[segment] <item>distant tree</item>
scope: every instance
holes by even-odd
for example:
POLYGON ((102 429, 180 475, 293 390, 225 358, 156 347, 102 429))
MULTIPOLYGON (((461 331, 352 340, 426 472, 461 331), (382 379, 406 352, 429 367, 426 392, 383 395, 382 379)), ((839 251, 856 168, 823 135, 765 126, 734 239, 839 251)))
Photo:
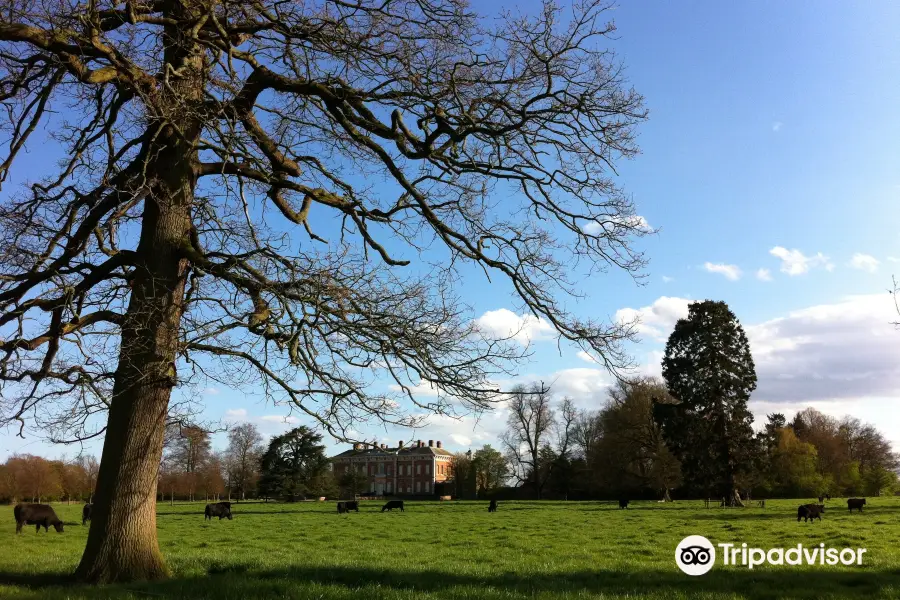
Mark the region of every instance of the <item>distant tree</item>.
POLYGON ((350 498, 365 492, 368 484, 368 479, 366 473, 352 466, 340 475, 337 482, 340 488, 341 493, 343 497, 350 498))
POLYGON ((551 434, 556 421, 555 414, 551 407, 552 400, 550 388, 541 383, 535 383, 528 388, 520 385, 513 389, 509 403, 509 414, 506 431, 501 435, 501 441, 512 468, 511 473, 519 482, 529 486, 539 500, 550 473, 552 456, 542 449, 548 445, 547 439, 551 434))
POLYGON ((664 402, 672 402, 664 383, 652 377, 639 377, 631 379, 618 381, 611 387, 607 404, 600 412, 598 418, 600 436, 593 448, 593 473, 606 493, 621 494, 635 493, 651 489, 665 498, 669 490, 679 485, 681 478, 679 461, 671 454, 664 442, 658 425, 653 418, 653 405, 654 399, 664 402))
POLYGON ((196 473, 199 489, 203 491, 204 495, 207 500, 219 500, 221 496, 225 493, 225 469, 223 458, 215 454, 211 454, 207 460, 197 469, 196 473))
POLYGON ((864 490, 865 494, 873 496, 881 496, 883 491, 891 491, 896 488, 898 480, 898 476, 896 472, 888 470, 880 466, 867 469, 863 478, 864 490))
POLYGON ((239 500, 245 500, 247 492, 255 488, 259 475, 260 460, 264 451, 263 439, 256 426, 251 423, 242 423, 231 428, 228 433, 229 442, 224 458, 228 474, 229 490, 229 498, 232 492, 236 492, 239 500))
POLYGON ((472 456, 471 451, 465 453, 459 452, 454 454, 451 458, 450 463, 450 482, 454 497, 464 499, 475 498, 477 494, 477 479, 472 456))
POLYGON ((476 451, 472 460, 472 468, 475 473, 477 492, 479 497, 486 496, 505 484, 509 476, 509 466, 506 459, 501 452, 497 451, 488 444, 476 451))
POLYGON ((678 404, 659 403, 654 406, 654 415, 661 428, 667 446, 680 461, 685 482, 694 492, 727 496, 740 503, 737 487, 738 478, 754 468, 757 448, 752 427, 753 417, 747 406, 750 395, 756 387, 757 377, 746 334, 734 314, 724 302, 705 301, 690 303, 688 317, 678 321, 667 342, 662 365, 667 388, 678 404))
POLYGON ((177 480, 180 484, 180 492, 185 495, 190 501, 194 500, 196 494, 203 486, 201 474, 206 468, 213 457, 209 431, 197 425, 189 425, 173 424, 167 428, 164 443, 165 459, 173 472, 179 474, 177 480))
POLYGON ((603 431, 601 420, 601 413, 597 411, 580 410, 577 415, 573 427, 573 445, 576 456, 582 458, 586 458, 592 455, 592 451, 600 441, 603 431))
POLYGON ((93 502, 93 497, 96 486, 99 469, 99 462, 96 457, 92 455, 80 454, 75 460, 80 467, 83 475, 80 492, 83 499, 87 502, 93 502))
POLYGON ((329 463, 325 453, 325 446, 321 444, 322 436, 305 426, 300 426, 272 439, 261 459, 259 488, 260 494, 268 498, 279 498, 289 501, 295 501, 316 493, 319 479, 328 468, 329 463))
POLYGON ((793 498, 802 497, 813 497, 823 493, 828 493, 827 486, 821 475, 817 470, 817 450, 812 444, 801 442, 790 427, 780 427, 774 433, 777 441, 772 453, 771 466, 771 474, 773 490, 776 495, 793 498))

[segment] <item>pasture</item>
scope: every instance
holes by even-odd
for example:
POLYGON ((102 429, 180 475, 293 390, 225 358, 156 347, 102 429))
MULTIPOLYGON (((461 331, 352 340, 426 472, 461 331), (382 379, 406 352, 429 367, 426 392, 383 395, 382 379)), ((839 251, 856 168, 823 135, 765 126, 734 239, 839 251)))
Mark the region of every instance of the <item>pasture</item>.
POLYGON ((11 506, 0 506, 0 599, 197 598, 244 600, 250 598, 314 598, 322 600, 584 598, 749 598, 900 598, 900 498, 872 498, 862 514, 848 514, 845 499, 830 500, 822 522, 796 522, 798 500, 768 501, 766 508, 705 509, 701 501, 678 501, 672 504, 636 502, 623 511, 614 503, 582 502, 500 502, 498 512, 489 514, 486 502, 408 502, 405 512, 380 512, 381 502, 360 502, 360 513, 337 515, 334 502, 285 504, 243 503, 233 505, 234 520, 203 521, 204 503, 158 505, 158 525, 161 547, 173 576, 165 582, 94 587, 71 586, 64 577, 77 566, 88 530, 80 525, 81 505, 53 505, 66 525, 64 534, 35 532, 32 526, 17 536, 11 506), (704 535, 714 543, 735 542, 763 548, 818 545, 867 548, 863 566, 723 567, 720 562, 705 576, 689 577, 675 567, 674 550, 680 540, 690 534, 704 535))

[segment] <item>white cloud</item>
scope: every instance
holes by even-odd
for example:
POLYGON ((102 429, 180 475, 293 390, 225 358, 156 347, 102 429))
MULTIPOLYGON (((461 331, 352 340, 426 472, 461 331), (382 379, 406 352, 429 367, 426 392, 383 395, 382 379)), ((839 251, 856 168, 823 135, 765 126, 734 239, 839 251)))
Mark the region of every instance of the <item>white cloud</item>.
POLYGON ((247 417, 247 410, 242 408, 237 409, 227 409, 224 414, 224 418, 227 420, 234 420, 243 419, 247 417))
MULTIPOLYGON (((421 381, 414 386, 409 386, 409 389, 413 396, 418 397, 436 397, 439 395, 439 391, 436 386, 426 381, 421 381)), ((387 387, 393 391, 403 391, 402 387, 396 384, 391 384, 387 387)))
POLYGON ((472 438, 464 435, 454 433, 449 436, 453 441, 455 443, 460 446, 471 446, 472 442, 472 438))
POLYGON ((900 372, 895 368, 900 361, 900 334, 890 322, 897 320, 891 297, 887 294, 850 297, 839 303, 815 306, 792 312, 786 316, 746 328, 757 369, 759 387, 753 398, 761 401, 802 402, 900 395, 900 372))
POLYGON ((605 223, 594 221, 589 222, 582 228, 585 233, 595 235, 605 230, 609 231, 613 231, 619 226, 626 226, 645 231, 651 231, 652 227, 644 217, 639 215, 624 217, 608 216, 598 217, 601 221, 605 221, 605 223))
POLYGON ((769 269, 761 268, 757 270, 756 275, 757 279, 764 281, 772 281, 771 273, 769 269))
POLYGON ((728 279, 734 281, 740 279, 742 272, 738 266, 734 265, 719 263, 714 263, 706 262, 703 266, 705 270, 712 273, 716 273, 724 275, 728 279))
POLYGON ((627 308, 617 311, 615 317, 618 322, 630 322, 636 319, 640 321, 636 328, 638 334, 659 341, 665 341, 678 319, 688 317, 688 305, 692 300, 675 297, 661 296, 652 305, 637 309, 627 308))
POLYGON ((861 253, 855 253, 850 262, 850 266, 856 269, 866 271, 873 273, 877 271, 880 263, 874 256, 861 253))
POLYGON ((293 416, 277 415, 266 415, 259 417, 259 420, 264 422, 271 423, 293 424, 299 422, 298 418, 293 416))
POLYGON ((201 392, 205 395, 216 395, 220 394, 220 390, 214 387, 207 387, 201 392))
POLYGON ((486 312, 476 320, 476 324, 480 330, 496 338, 512 338, 525 346, 532 341, 551 338, 555 332, 553 326, 544 319, 527 314, 521 316, 505 308, 486 312))
POLYGON ((582 360, 589 363, 598 364, 598 361, 585 351, 582 350, 577 353, 577 357, 582 360))
POLYGON ((783 125, 783 123, 779 121, 777 121, 772 124, 772 131, 777 133, 778 132, 782 129, 783 125))
POLYGON ((895 263, 900 262, 900 258, 895 257, 891 256, 888 256, 887 259, 890 262, 895 263))
POLYGON ((662 281, 665 283, 669 283, 675 280, 673 279, 675 278, 667 276, 663 275, 662 277, 662 281))
POLYGON ((829 271, 833 270, 834 267, 827 257, 820 252, 813 256, 806 256, 798 249, 789 249, 780 246, 776 246, 770 250, 770 254, 782 260, 780 270, 784 273, 793 276, 804 274, 813 268, 822 267, 829 271))

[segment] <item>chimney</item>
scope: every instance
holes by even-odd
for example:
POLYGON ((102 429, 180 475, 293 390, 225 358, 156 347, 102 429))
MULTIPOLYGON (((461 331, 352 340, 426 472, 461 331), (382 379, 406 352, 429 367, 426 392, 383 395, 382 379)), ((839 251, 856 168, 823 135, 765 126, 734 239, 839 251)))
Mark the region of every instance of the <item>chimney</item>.
POLYGON ((442 443, 439 439, 436 443, 436 447, 439 449, 443 448, 442 447, 442 443))
POLYGON ((434 447, 434 440, 428 440, 428 447, 434 447))
POLYGON ((381 449, 386 449, 387 445, 383 443, 381 445, 381 449))
POLYGON ((360 450, 361 443, 354 443, 353 446, 353 450, 357 450, 356 451, 360 450))
POLYGON ((423 446, 423 441, 421 440, 417 440, 417 447, 420 448, 423 446))
POLYGON ((398 449, 402 449, 404 447, 404 443, 401 439, 398 444, 398 449))

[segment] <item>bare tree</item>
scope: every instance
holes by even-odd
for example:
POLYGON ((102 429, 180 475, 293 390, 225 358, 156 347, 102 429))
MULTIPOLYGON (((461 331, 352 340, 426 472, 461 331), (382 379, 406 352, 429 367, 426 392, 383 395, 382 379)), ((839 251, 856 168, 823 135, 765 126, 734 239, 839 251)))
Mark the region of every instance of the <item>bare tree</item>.
POLYGON ((564 10, 548 1, 536 18, 506 16, 488 29, 463 0, 309 0, 7 0, 0 16, 0 100, 8 149, 0 159, 0 181, 9 183, 22 151, 53 142, 64 158, 0 202, 0 381, 6 422, 49 422, 62 440, 104 435, 94 516, 77 578, 97 582, 159 578, 167 574, 156 538, 154 501, 172 390, 206 376, 234 383, 259 383, 273 401, 289 403, 339 439, 354 441, 349 428, 362 419, 416 426, 414 414, 488 409, 499 391, 488 381, 522 351, 481 333, 455 294, 462 265, 509 281, 521 305, 614 370, 628 362, 621 343, 632 331, 631 325, 580 320, 565 310, 559 296, 578 292, 566 274, 576 258, 599 270, 615 268, 637 275, 645 262, 630 241, 649 232, 612 178, 614 162, 637 154, 633 128, 646 117, 640 96, 626 86, 616 56, 603 43, 615 27, 603 20, 607 0, 580 0, 564 10), (440 391, 437 399, 419 403, 412 390, 425 381, 440 391), (369 383, 387 375, 400 391, 377 394, 369 383))
POLYGON ((81 494, 86 497, 88 502, 93 502, 93 496, 95 491, 99 467, 99 463, 95 456, 91 455, 80 454, 75 460, 84 473, 82 484, 85 488, 80 490, 81 494))
POLYGON ((229 499, 232 488, 238 492, 240 501, 246 499, 246 492, 254 486, 259 474, 259 463, 264 450, 263 439, 255 425, 251 423, 242 423, 232 428, 228 433, 229 445, 225 452, 226 467, 228 471, 229 491, 229 499))
POLYGON ((549 445, 545 438, 550 435, 555 423, 555 414, 551 407, 550 388, 541 383, 536 383, 527 388, 519 386, 512 390, 509 405, 510 414, 508 418, 507 429, 501 436, 501 442, 512 467, 512 475, 521 483, 529 484, 539 500, 549 475, 549 466, 542 453, 543 448, 549 445))
POLYGON ((603 432, 603 427, 600 412, 582 410, 578 412, 573 428, 573 442, 579 457, 588 462, 592 459, 594 453, 593 451, 600 442, 603 432))
POLYGON ((557 410, 557 418, 555 419, 554 426, 556 437, 556 453, 562 457, 569 458, 572 452, 576 439, 576 431, 578 416, 578 412, 571 397, 564 397, 557 410))

